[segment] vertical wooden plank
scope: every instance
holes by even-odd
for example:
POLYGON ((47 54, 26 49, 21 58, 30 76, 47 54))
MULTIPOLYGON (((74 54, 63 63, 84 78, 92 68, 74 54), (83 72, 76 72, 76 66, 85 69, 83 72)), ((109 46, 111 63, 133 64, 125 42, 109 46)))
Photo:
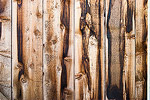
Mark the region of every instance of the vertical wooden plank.
POLYGON ((37 100, 42 99, 42 0, 34 1, 27 0, 24 0, 20 1, 13 1, 13 6, 14 4, 13 10, 13 14, 12 16, 14 25, 17 25, 12 27, 14 27, 13 32, 14 37, 13 38, 13 46, 14 50, 13 57, 13 84, 14 88, 13 89, 14 95, 14 99, 18 99, 27 100, 33 99, 37 100), (17 14, 16 12, 17 10, 17 14), (16 44, 17 42, 17 46, 16 44))
MULTIPOLYGON (((96 86, 94 88, 94 93, 91 92, 91 95, 94 94, 94 98, 93 96, 92 98, 97 100, 98 99, 104 100, 105 99, 104 94, 105 96, 105 42, 104 44, 105 40, 105 35, 104 30, 105 20, 104 15, 105 11, 104 7, 105 5, 105 1, 103 0, 92 0, 90 3, 90 11, 92 23, 91 34, 94 34, 97 42, 97 46, 96 48, 92 48, 94 50, 94 49, 96 50, 97 48, 97 51, 94 52, 98 52, 97 53, 96 55, 91 54, 91 55, 89 53, 89 57, 90 56, 94 55, 92 56, 94 57, 90 59, 94 59, 96 56, 96 66, 95 70, 97 71, 93 72, 94 71, 90 70, 91 72, 91 77, 93 77, 92 75, 95 74, 94 80, 97 80, 97 82, 95 81, 92 82, 94 83, 90 85, 94 86, 92 85, 96 86), (97 90, 98 89, 100 90, 97 90)), ((94 69, 93 67, 95 66, 90 66, 90 68, 94 69)), ((94 62, 90 62, 91 65, 94 62)), ((92 47, 88 47, 90 48, 92 47)), ((91 52, 93 53, 93 51, 91 52)))
POLYGON ((75 99, 79 99, 77 100, 84 99, 79 96, 81 96, 83 87, 82 84, 79 79, 81 79, 82 74, 81 73, 81 69, 80 67, 82 63, 82 51, 81 53, 82 49, 82 38, 79 23, 80 18, 81 14, 81 12, 80 1, 75 0, 75 55, 76 53, 75 62, 75 99), (77 36, 76 32, 77 34, 77 31, 79 35, 77 36), (76 45, 79 44, 78 46, 76 45))
POLYGON ((44 25, 44 29, 43 46, 44 46, 43 57, 44 68, 43 71, 44 75, 43 80, 43 90, 44 100, 60 100, 62 99, 69 100, 73 99, 73 87, 74 89, 73 83, 74 85, 73 78, 73 34, 72 30, 73 26, 73 18, 72 20, 73 15, 72 8, 73 10, 72 0, 44 0, 44 5, 43 3, 44 11, 44 17, 43 21, 44 25))
POLYGON ((12 82, 13 80, 12 84, 13 82, 12 89, 12 93, 13 91, 12 96, 13 96, 12 99, 18 99, 20 94, 20 82, 18 78, 19 74, 19 70, 20 72, 22 65, 21 67, 19 63, 18 65, 18 49, 17 42, 18 44, 17 39, 17 2, 12 2, 12 74, 13 72, 12 78, 13 76, 12 82))
POLYGON ((106 56, 108 60, 107 64, 105 65, 108 65, 107 71, 106 75, 107 75, 108 72, 108 76, 106 76, 108 79, 106 82, 107 82, 107 98, 110 99, 122 99, 122 81, 121 83, 122 77, 122 72, 121 74, 122 68, 123 66, 121 65, 120 50, 120 19, 121 19, 120 16, 121 0, 106 0, 106 7, 107 27, 106 32, 107 30, 107 37, 108 43, 106 45, 106 50, 108 50, 108 56, 106 56))
MULTIPOLYGON (((123 98, 121 99, 126 100, 127 100, 127 96, 128 92, 127 94, 128 86, 128 69, 127 62, 128 60, 125 53, 126 49, 128 52, 128 47, 127 49, 125 45, 127 45, 126 42, 126 40, 129 40, 125 37, 126 27, 125 25, 126 23, 125 24, 126 20, 127 6, 127 1, 126 0, 122 0, 121 3, 121 20, 120 29, 121 31, 120 32, 121 36, 120 34, 121 42, 120 40, 121 44, 120 47, 122 55, 121 54, 122 60, 120 61, 124 62, 122 64, 123 69, 122 72, 122 86, 123 98)), ((130 54, 129 52, 128 55, 130 54)))
POLYGON ((96 100, 100 99, 104 100, 105 74, 105 68, 104 61, 105 57, 104 52, 105 48, 104 50, 104 1, 102 0, 99 1, 95 0, 75 0, 75 56, 75 99, 80 100, 88 100, 92 99, 96 100))
POLYGON ((126 9, 125 22, 125 34, 124 32, 125 36, 125 49, 124 62, 125 60, 124 65, 124 72, 126 75, 125 79, 126 83, 125 85, 127 93, 126 91, 126 95, 127 95, 126 99, 135 99, 135 47, 136 49, 135 44, 135 31, 136 33, 135 28, 135 2, 134 0, 130 0, 126 2, 127 5, 125 9, 126 9))
POLYGON ((23 30, 19 30, 17 33, 21 31, 22 31, 22 52, 23 52, 22 56, 24 72, 23 71, 24 75, 21 76, 21 87, 23 99, 27 100, 28 99, 33 99, 37 100, 42 99, 42 0, 32 1, 28 0, 24 0, 20 3, 22 4, 18 4, 18 8, 16 9, 22 10, 22 15, 18 14, 18 19, 22 18, 22 22, 19 27, 23 28, 21 29, 23 30), (21 9, 19 6, 22 6, 21 9), (28 93, 26 92, 27 90, 28 92, 28 93), (22 27, 21 25, 22 23, 22 27))
POLYGON ((11 99, 11 0, 0 0, 0 99, 11 99))
POLYGON ((93 42, 93 46, 94 44, 95 46, 95 48, 91 48, 92 46, 90 47, 89 45, 89 48, 93 49, 91 54, 89 54, 89 57, 94 60, 95 57, 96 62, 92 62, 90 60, 89 64, 90 62, 90 73, 92 78, 91 80, 91 98, 94 99, 98 100, 99 99, 103 100, 105 99, 104 97, 105 89, 104 91, 105 83, 105 73, 104 75, 105 71, 104 72, 105 68, 105 62, 104 64, 105 57, 105 53, 104 49, 105 51, 104 40, 105 42, 104 37, 104 0, 91 0, 90 3, 90 7, 91 21, 92 25, 90 29, 91 31, 89 40, 89 44, 92 43, 93 42), (96 43, 94 43, 94 41, 93 41, 91 42, 90 40, 92 36, 92 34, 91 36, 92 33, 95 38, 96 43), (91 66, 94 64, 92 63, 95 63, 95 66, 91 66), (95 52, 95 55, 93 55, 94 53, 92 52, 95 52), (92 86, 93 86, 95 87, 92 88, 92 86), (92 91, 93 88, 94 91, 92 91), (92 95, 93 93, 93 97, 92 95))
POLYGON ((107 30, 108 46, 106 46, 106 51, 108 47, 108 51, 108 61, 108 76, 106 75, 108 78, 108 82, 106 83, 108 87, 107 95, 108 99, 120 99, 122 100, 135 99, 135 67, 136 69, 135 60, 135 14, 135 1, 133 0, 122 0, 118 2, 117 2, 114 0, 110 1, 106 1, 106 6, 110 6, 108 7, 106 7, 107 21, 107 30), (116 93, 117 91, 117 95, 115 95, 116 93), (119 5, 119 7, 116 6, 119 5))
MULTIPOLYGON (((87 53, 87 47, 86 49, 87 45, 85 48, 86 51, 83 51, 83 42, 81 28, 83 27, 84 29, 85 14, 86 16, 85 8, 86 10, 85 1, 87 0, 75 0, 75 56, 76 54, 75 59, 75 99, 78 100, 85 100, 85 99, 89 100, 90 99, 89 97, 89 93, 87 93, 87 90, 89 90, 88 85, 88 81, 87 73, 89 73, 89 72, 86 73, 85 70, 89 68, 89 59, 86 54, 84 58, 83 55, 84 57, 84 52, 87 53), (82 63, 84 62, 85 63, 85 67, 82 63), (84 61, 86 62, 82 61, 83 59, 87 61, 84 61), (84 24, 83 25, 83 26, 80 25, 84 24)), ((85 43, 86 41, 86 37, 88 40, 88 36, 87 38, 85 33, 85 43)), ((89 32, 86 34, 89 35, 89 32)), ((88 31, 90 30, 88 29, 87 29, 88 31)), ((88 71, 90 70, 86 70, 88 71)))
MULTIPOLYGON (((64 58, 65 67, 66 65, 67 77, 67 85, 66 89, 64 89, 63 93, 65 93, 67 97, 68 98, 63 98, 66 100, 73 100, 74 98, 74 76, 75 78, 74 73, 74 57, 75 59, 74 55, 75 57, 74 46, 73 48, 74 44, 74 23, 75 25, 74 21, 75 23, 74 18, 75 14, 74 9, 74 4, 75 6, 74 0, 67 0, 69 6, 68 9, 69 9, 68 11, 69 15, 67 19, 64 20, 69 21, 69 28, 65 27, 68 29, 69 29, 68 37, 69 35, 68 40, 69 40, 67 44, 63 44, 65 45, 63 46, 68 48, 67 52, 65 51, 63 51, 67 53, 65 54, 63 60, 64 58), (68 46, 66 45, 68 44, 68 46)), ((65 16, 65 11, 64 14, 65 16)))
POLYGON ((147 95, 146 91, 146 87, 147 75, 146 76, 147 70, 147 12, 148 4, 147 6, 148 0, 136 0, 136 99, 141 100, 146 100, 147 95))
POLYGON ((74 0, 65 0, 67 1, 62 1, 61 4, 61 17, 60 15, 61 21, 61 26, 64 26, 65 31, 63 35, 64 39, 63 37, 63 57, 61 61, 63 62, 62 65, 61 83, 61 91, 62 95, 61 99, 68 100, 73 100, 74 98, 74 46, 73 48, 74 44, 74 14, 75 16, 74 11, 74 0))

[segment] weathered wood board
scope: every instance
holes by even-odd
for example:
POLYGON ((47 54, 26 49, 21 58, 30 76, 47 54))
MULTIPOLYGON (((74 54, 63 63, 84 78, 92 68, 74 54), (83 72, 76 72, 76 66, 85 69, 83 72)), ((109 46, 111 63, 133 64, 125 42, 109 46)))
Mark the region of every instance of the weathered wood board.
POLYGON ((73 13, 72 11, 73 7, 73 0, 44 0, 44 17, 43 24, 44 22, 43 39, 43 75, 44 73, 43 80, 43 90, 44 100, 63 100, 61 99, 69 100, 73 99, 74 90, 73 73, 73 29, 72 31, 73 25, 73 17, 72 19, 73 13))
POLYGON ((110 45, 108 44, 108 78, 109 82, 107 89, 107 98, 110 99, 114 99, 121 100, 119 99, 128 100, 146 100, 147 95, 146 91, 147 71, 147 33, 147 2, 149 1, 145 0, 108 0, 107 3, 108 9, 106 9, 108 13, 107 24, 108 24, 107 29, 108 42, 110 45))
POLYGON ((11 99, 11 0, 0 0, 0 92, 1 96, 0 94, 0 99, 4 99, 5 100, 5 98, 7 99, 11 99))
POLYGON ((147 92, 147 67, 148 69, 147 64, 147 43, 148 37, 147 39, 148 33, 148 23, 147 25, 148 21, 147 15, 148 7, 148 0, 136 0, 136 18, 135 16, 136 20, 135 19, 136 27, 136 86, 135 84, 136 88, 136 99, 146 99, 147 95, 146 90, 147 92))
POLYGON ((148 0, 0 0, 0 100, 75 100, 147 100, 147 71, 148 67, 147 60, 148 20, 147 16, 148 0))
POLYGON ((42 54, 43 56, 42 50, 43 46, 42 41, 43 37, 42 26, 42 0, 35 0, 37 1, 31 0, 23 0, 19 1, 13 1, 12 14, 13 30, 12 34, 13 36, 12 48, 13 46, 12 53, 13 58, 12 61, 12 73, 13 79, 12 92, 13 90, 12 97, 13 95, 12 99, 31 100, 40 100, 43 98, 42 89, 42 74, 43 76, 42 67, 42 54))

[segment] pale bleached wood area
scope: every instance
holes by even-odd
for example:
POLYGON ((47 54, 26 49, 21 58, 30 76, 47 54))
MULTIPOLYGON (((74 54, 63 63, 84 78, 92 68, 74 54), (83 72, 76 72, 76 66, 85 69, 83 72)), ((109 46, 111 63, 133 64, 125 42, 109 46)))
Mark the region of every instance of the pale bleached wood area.
POLYGON ((11 80, 12 82, 11 77, 11 0, 0 0, 0 91, 1 99, 7 100, 5 99, 11 99, 11 80))
POLYGON ((0 0, 0 100, 147 100, 147 73, 148 65, 147 61, 148 21, 148 0, 0 0))

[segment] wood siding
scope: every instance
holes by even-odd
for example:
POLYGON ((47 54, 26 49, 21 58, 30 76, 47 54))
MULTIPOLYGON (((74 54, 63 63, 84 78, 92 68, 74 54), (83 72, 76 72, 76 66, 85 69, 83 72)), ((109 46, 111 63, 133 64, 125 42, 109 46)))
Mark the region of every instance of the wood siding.
POLYGON ((148 0, 0 0, 0 100, 147 100, 147 73, 148 65, 147 61, 148 21, 148 0))

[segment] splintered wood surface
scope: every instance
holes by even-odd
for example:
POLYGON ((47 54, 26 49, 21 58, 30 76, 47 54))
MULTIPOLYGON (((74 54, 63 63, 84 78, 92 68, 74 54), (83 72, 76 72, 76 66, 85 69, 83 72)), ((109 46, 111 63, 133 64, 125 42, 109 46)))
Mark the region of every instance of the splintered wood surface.
POLYGON ((148 21, 148 0, 0 0, 0 100, 147 100, 147 71, 148 67, 147 61, 148 21))

